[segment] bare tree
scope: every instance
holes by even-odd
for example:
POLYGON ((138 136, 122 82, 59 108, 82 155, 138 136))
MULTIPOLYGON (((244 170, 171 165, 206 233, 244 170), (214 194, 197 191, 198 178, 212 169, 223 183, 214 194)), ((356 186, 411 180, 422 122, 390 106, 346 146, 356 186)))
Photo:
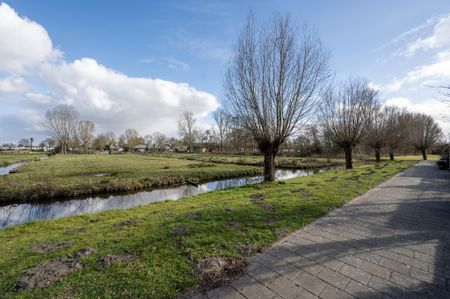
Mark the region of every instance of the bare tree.
POLYGON ((45 115, 42 125, 47 131, 49 135, 55 139, 60 147, 61 154, 66 154, 72 137, 75 135, 78 114, 73 106, 63 104, 57 106, 52 109, 48 110, 45 115))
POLYGON ((94 123, 88 120, 81 120, 78 122, 77 131, 77 136, 81 146, 84 152, 87 152, 88 149, 91 148, 94 137, 95 125, 94 123))
POLYGON ((179 133, 187 146, 188 151, 191 152, 193 148, 194 142, 195 144, 196 135, 195 124, 196 120, 194 117, 192 112, 183 112, 180 116, 178 122, 178 129, 179 133))
POLYGON ((153 136, 150 134, 146 135, 144 137, 146 147, 146 151, 149 151, 151 146, 153 142, 153 136))
POLYGON ((230 118, 227 114, 225 110, 223 108, 219 108, 214 112, 213 116, 216 123, 218 129, 218 133, 220 150, 222 153, 224 150, 224 144, 229 134, 230 128, 230 118))
POLYGON ((276 15, 269 25, 256 29, 254 24, 253 17, 249 16, 246 26, 239 38, 231 60, 226 73, 224 82, 228 113, 237 121, 237 125, 251 135, 264 155, 264 177, 266 181, 275 181, 275 159, 281 145, 299 128, 300 124, 310 116, 316 107, 322 91, 330 76, 328 65, 329 57, 316 33, 304 26, 299 32, 289 17, 276 15))
POLYGON ((338 146, 344 150, 347 170, 353 168, 352 158, 352 154, 354 147, 363 141, 371 125, 374 115, 379 108, 378 94, 377 91, 369 87, 366 81, 359 79, 350 79, 347 83, 343 84, 338 91, 329 90, 325 97, 325 100, 322 106, 322 113, 324 134, 329 138, 338 146))
POLYGON ((132 149, 137 146, 145 143, 144 139, 141 137, 136 129, 127 129, 124 134, 128 148, 128 149, 132 149))
POLYGON ((369 128, 367 140, 367 145, 374 149, 375 153, 375 158, 376 162, 381 162, 381 152, 382 148, 386 146, 387 128, 387 118, 384 110, 378 110, 374 111, 370 128, 369 128))
POLYGON ((405 120, 406 110, 402 110, 395 106, 386 106, 383 110, 385 121, 385 141, 386 147, 389 153, 390 160, 393 161, 394 159, 394 153, 399 150, 399 148, 401 145, 407 138, 409 128, 407 125, 405 120))
POLYGON ((153 133, 153 144, 154 150, 159 151, 163 148, 167 138, 166 137, 164 134, 158 132, 154 132, 156 133, 153 133))
POLYGON ((411 132, 411 141, 415 148, 421 151, 424 160, 428 160, 427 159, 426 151, 431 147, 436 144, 443 135, 441 130, 439 126, 434 120, 431 116, 424 114, 418 113, 412 115, 410 126, 411 132))

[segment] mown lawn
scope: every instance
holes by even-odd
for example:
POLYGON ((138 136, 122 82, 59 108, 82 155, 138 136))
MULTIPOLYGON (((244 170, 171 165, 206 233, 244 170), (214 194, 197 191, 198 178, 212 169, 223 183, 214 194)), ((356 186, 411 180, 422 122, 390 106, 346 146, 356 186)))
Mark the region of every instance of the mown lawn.
POLYGON ((12 174, 0 177, 0 202, 11 202, 28 201, 42 199, 81 196, 104 192, 114 192, 140 190, 146 188, 182 184, 188 181, 201 181, 259 174, 262 170, 256 167, 227 164, 209 163, 164 157, 156 157, 149 155, 125 154, 110 155, 102 154, 94 155, 62 155, 52 156, 45 160, 31 162, 17 169, 12 174))
POLYGON ((46 154, 41 152, 29 152, 19 153, 21 152, 16 153, 12 153, 8 152, 8 153, 4 152, 0 152, 0 167, 6 166, 15 163, 23 161, 33 160, 37 158, 46 156, 46 154))
POLYGON ((251 185, 206 193, 190 198, 173 202, 163 202, 126 210, 110 211, 98 214, 78 216, 21 225, 0 230, 0 294, 5 298, 106 298, 110 297, 133 298, 175 298, 197 284, 196 265, 209 258, 220 257, 236 261, 263 249, 285 234, 293 231, 321 216, 414 164, 413 160, 361 165, 352 170, 341 169, 275 183, 251 185), (25 285, 17 283, 28 269, 49 261, 54 261, 65 257, 80 264, 60 280, 47 286, 23 290, 25 285), (92 248, 96 251, 88 255, 75 256, 82 248, 92 248), (22 287, 20 291, 16 290, 16 285, 22 287), (116 262, 107 263, 108 259, 116 262))

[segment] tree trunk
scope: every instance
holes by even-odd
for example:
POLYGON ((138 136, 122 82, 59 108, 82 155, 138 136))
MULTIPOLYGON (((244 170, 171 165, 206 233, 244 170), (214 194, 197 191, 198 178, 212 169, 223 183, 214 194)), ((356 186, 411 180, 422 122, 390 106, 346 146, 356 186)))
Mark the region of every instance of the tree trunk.
POLYGON ((390 160, 393 161, 394 161, 394 156, 393 152, 389 152, 390 160))
POLYGON ((352 161, 352 146, 346 146, 344 147, 345 157, 346 169, 351 169, 353 168, 352 161))
POLYGON ((268 148, 264 153, 264 180, 270 182, 276 181, 275 180, 275 162, 276 152, 271 149, 273 148, 268 148))
POLYGON ((426 150, 424 149, 421 150, 421 151, 423 158, 423 160, 427 160, 426 150))
POLYGON ((375 159, 378 164, 381 160, 381 151, 379 147, 376 147, 375 150, 375 159))

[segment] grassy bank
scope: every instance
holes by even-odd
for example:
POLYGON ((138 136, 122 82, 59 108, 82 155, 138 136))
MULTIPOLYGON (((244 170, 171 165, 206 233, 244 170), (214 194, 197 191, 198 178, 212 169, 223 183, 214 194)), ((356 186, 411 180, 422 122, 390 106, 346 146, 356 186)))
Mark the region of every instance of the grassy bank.
POLYGON ((40 153, 33 152, 15 153, 0 152, 0 167, 8 166, 8 165, 19 162, 33 160, 37 158, 46 156, 45 153, 40 152, 40 153))
MULTIPOLYGON (((259 166, 263 166, 263 156, 245 155, 210 154, 190 154, 168 153, 164 153, 159 155, 159 156, 185 159, 212 163, 235 164, 240 165, 259 166)), ((282 157, 280 156, 276 158, 276 166, 280 168, 285 168, 306 169, 326 167, 331 166, 344 165, 345 160, 335 158, 331 159, 321 158, 312 158, 290 157, 282 157)))
POLYGON ((175 202, 156 203, 127 210, 119 210, 27 224, 0 230, 0 293, 5 298, 100 298, 111 297, 134 298, 173 298, 207 278, 202 271, 211 260, 218 257, 228 260, 228 264, 239 265, 242 258, 266 247, 284 235, 312 221, 415 163, 411 160, 361 165, 350 171, 336 170, 277 183, 252 185, 207 193, 175 202), (67 270, 54 282, 44 287, 32 288, 27 282, 35 274, 61 264, 66 265, 67 270))
POLYGON ((132 154, 112 155, 97 154, 99 155, 57 155, 41 161, 33 161, 19 168, 12 174, 5 176, 0 176, 0 202, 14 202, 53 198, 82 196, 105 192, 114 192, 131 191, 154 187, 182 184, 188 181, 200 181, 211 180, 248 175, 260 174, 262 169, 250 166, 241 166, 229 164, 219 164, 164 157, 155 157, 147 155, 136 155, 132 154))

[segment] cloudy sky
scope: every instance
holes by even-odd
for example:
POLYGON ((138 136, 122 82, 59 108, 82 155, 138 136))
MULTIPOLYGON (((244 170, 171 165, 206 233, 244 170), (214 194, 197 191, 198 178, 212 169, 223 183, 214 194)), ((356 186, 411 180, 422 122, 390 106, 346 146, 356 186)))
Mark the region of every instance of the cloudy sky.
POLYGON ((188 1, 44 1, 28 1, 20 0, 0 3, 0 142, 16 142, 22 138, 34 137, 41 140, 43 133, 38 124, 46 110, 62 103, 75 105, 82 119, 95 120, 98 132, 112 130, 119 134, 127 128, 136 128, 142 135, 158 131, 176 137, 176 120, 182 111, 193 111, 203 128, 211 124, 211 114, 220 104, 222 97, 222 78, 224 69, 234 43, 250 9, 261 22, 267 20, 273 12, 288 12, 300 24, 305 23, 316 28, 332 55, 331 63, 338 81, 354 75, 365 77, 380 91, 382 99, 389 104, 408 107, 411 111, 428 113, 437 119, 446 132, 450 132, 449 108, 441 104, 439 91, 429 86, 450 85, 450 4, 449 0, 409 1, 338 1, 188 1))

